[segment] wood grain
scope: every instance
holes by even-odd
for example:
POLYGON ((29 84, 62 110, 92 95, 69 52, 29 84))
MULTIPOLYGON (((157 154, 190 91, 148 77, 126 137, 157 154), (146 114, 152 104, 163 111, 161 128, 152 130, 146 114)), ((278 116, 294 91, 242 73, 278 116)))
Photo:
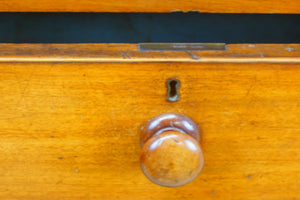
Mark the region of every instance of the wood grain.
POLYGON ((287 200, 300 199, 300 123, 299 119, 300 107, 300 63, 185 63, 181 62, 167 63, 99 63, 69 62, 65 63, 51 62, 0 62, 0 199, 105 199, 109 200, 126 199, 136 200, 183 199, 195 200, 204 199, 244 199, 287 200), (199 126, 202 132, 202 145, 205 162, 202 172, 194 181, 182 187, 174 188, 161 187, 150 182, 142 173, 139 162, 140 146, 139 136, 142 125, 150 118, 165 112, 175 112, 184 114, 192 118, 199 126), (176 76, 181 82, 181 100, 175 103, 167 102, 165 80, 176 76))
POLYGON ((227 44, 227 51, 139 51, 138 44, 0 44, 0 62, 86 62, 111 62, 183 62, 212 63, 225 63, 223 62, 238 63, 262 62, 269 63, 281 63, 285 62, 290 63, 300 63, 300 44, 227 44))
POLYGON ((171 12, 182 11, 180 12, 197 11, 203 13, 300 13, 300 2, 297 0, 243 0, 244 1, 238 0, 184 0, 186 1, 174 0, 163 1, 161 0, 150 0, 146 1, 142 0, 111 1, 103 0, 22 0, 24 1, 16 0, 0 0, 0 11, 3 12, 171 12))
POLYGON ((149 178, 153 183, 163 186, 170 187, 177 187, 182 186, 194 180, 199 174, 204 164, 203 155, 199 142, 192 137, 185 133, 183 133, 177 130, 173 129, 173 130, 164 131, 156 136, 151 138, 146 142, 141 151, 140 158, 142 171, 144 172, 145 176, 149 178))

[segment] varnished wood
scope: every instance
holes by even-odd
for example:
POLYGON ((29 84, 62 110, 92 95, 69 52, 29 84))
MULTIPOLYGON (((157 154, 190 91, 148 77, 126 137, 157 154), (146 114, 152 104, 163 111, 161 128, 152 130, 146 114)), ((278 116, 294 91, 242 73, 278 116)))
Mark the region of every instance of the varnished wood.
POLYGON ((181 11, 179 12, 197 11, 203 13, 300 13, 300 2, 297 0, 266 0, 262 1, 258 0, 203 0, 187 0, 183 1, 177 0, 170 0, 166 1, 158 0, 150 0, 146 1, 140 0, 113 1, 103 0, 22 0, 24 1, 16 0, 2 0, 0 3, 0 11, 3 12, 174 12, 181 11))
POLYGON ((91 63, 100 62, 181 62, 214 63, 222 63, 226 62, 237 63, 254 63, 258 62, 273 63, 300 63, 300 44, 227 44, 227 51, 139 51, 137 44, 52 44, 0 44, 0 62, 93 62, 91 63))
POLYGON ((183 133, 185 133, 191 136, 200 143, 200 130, 197 124, 191 119, 187 116, 183 115, 179 113, 163 113, 148 120, 146 124, 142 127, 140 136, 141 140, 141 146, 143 146, 145 142, 155 135, 164 131, 175 128, 176 129, 183 133))
POLYGON ((203 166, 204 161, 202 151, 199 145, 199 142, 189 135, 185 133, 180 132, 177 130, 169 130, 161 133, 149 139, 145 144, 142 149, 140 158, 141 162, 141 167, 143 172, 152 182, 162 186, 175 187, 182 186, 194 180, 200 172, 203 166))
MULTIPOLYGON (((1 58, 12 59, 0 62, 0 199, 130 199, 134 200, 183 199, 195 200, 202 199, 261 199, 286 200, 299 199, 300 161, 300 124, 299 120, 300 106, 300 62, 289 63, 288 58, 295 61, 299 52, 293 52, 299 47, 295 44, 293 50, 284 50, 283 45, 279 45, 278 49, 284 54, 284 62, 280 63, 280 58, 273 63, 258 59, 256 63, 238 62, 227 63, 182 62, 175 62, 117 63, 64 61, 64 57, 59 57, 60 62, 48 62, 41 57, 39 62, 28 62, 34 55, 29 50, 27 62, 24 52, 20 47, 19 54, 1 50, 1 58), (141 127, 152 117, 165 112, 177 112, 190 116, 199 126, 203 135, 201 141, 205 162, 202 172, 192 183, 174 189, 155 185, 146 178, 140 169, 139 156, 141 150, 139 136, 141 127), (166 79, 175 77, 181 81, 180 92, 181 100, 175 103, 166 102, 166 79)), ((242 54, 253 47, 239 46, 242 54)), ((38 53, 55 59, 49 51, 38 53)), ((270 50, 270 55, 265 48, 264 56, 274 55, 274 50, 270 50)), ((73 58, 65 53, 66 60, 73 58)), ((53 54, 61 51, 53 48, 53 54)), ((78 57, 87 55, 83 53, 78 57)))
POLYGON ((141 133, 141 143, 142 149, 140 158, 142 171, 152 182, 162 186, 172 187, 176 187, 184 185, 194 180, 200 172, 203 166, 204 159, 203 158, 203 154, 199 142, 200 129, 194 121, 187 116, 177 113, 163 113, 163 114, 156 116, 149 120, 143 127, 141 133))

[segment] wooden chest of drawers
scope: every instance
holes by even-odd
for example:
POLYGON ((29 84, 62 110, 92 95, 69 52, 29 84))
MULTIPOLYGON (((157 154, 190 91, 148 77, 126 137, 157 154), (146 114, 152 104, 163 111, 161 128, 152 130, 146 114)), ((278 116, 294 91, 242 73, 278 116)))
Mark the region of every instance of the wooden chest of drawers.
POLYGON ((0 199, 146 199, 195 199, 300 199, 300 177, 300 44, 278 45, 227 45, 228 51, 139 51, 137 44, 75 44, 65 45, 1 44, 0 49, 0 156, 0 199), (139 158, 141 149, 140 142, 141 127, 152 117, 167 112, 184 113, 197 123, 201 131, 201 142, 205 163, 201 172, 195 180, 184 186, 173 188, 158 186, 149 181, 141 171, 139 158), (170 78, 175 78, 181 81, 179 102, 166 102, 167 89, 165 83, 170 78))

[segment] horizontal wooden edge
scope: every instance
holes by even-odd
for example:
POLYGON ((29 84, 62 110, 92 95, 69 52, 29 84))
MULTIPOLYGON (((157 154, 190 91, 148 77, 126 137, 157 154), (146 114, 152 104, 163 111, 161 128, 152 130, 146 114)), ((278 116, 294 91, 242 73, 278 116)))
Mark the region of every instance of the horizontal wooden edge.
POLYGON ((100 10, 88 9, 85 10, 81 9, 74 10, 68 9, 34 9, 12 9, 14 10, 6 9, 1 9, 0 7, 0 12, 5 13, 152 13, 156 14, 163 13, 167 14, 168 13, 195 13, 216 14, 265 14, 269 15, 276 14, 284 14, 295 15, 300 14, 300 10, 279 10, 281 9, 273 10, 251 10, 253 9, 247 10, 202 10, 202 11, 195 9, 186 10, 176 9, 168 9, 170 10, 162 9, 146 9, 128 10, 118 9, 114 10, 98 9, 100 10))
POLYGON ((273 63, 300 63, 300 44, 227 44, 227 50, 225 50, 183 51, 140 51, 137 44, 112 43, 90 44, 8 44, 2 43, 0 46, 0 62, 186 62, 209 63, 219 63, 223 62, 240 63, 248 62, 273 63))
POLYGON ((167 14, 168 13, 195 13, 216 14, 265 14, 269 15, 276 14, 280 14, 295 15, 300 14, 300 11, 288 10, 261 10, 263 11, 249 10, 246 11, 242 10, 232 10, 228 11, 224 10, 206 10, 202 11, 196 10, 190 9, 192 10, 176 10, 178 9, 170 10, 161 9, 157 10, 152 9, 150 10, 139 10, 141 9, 135 10, 108 10, 104 9, 94 10, 93 9, 89 10, 89 9, 85 10, 77 9, 79 10, 61 9, 53 9, 49 10, 45 9, 33 9, 35 10, 27 9, 15 9, 11 10, 7 9, 1 9, 0 7, 0 12, 5 13, 152 13, 156 14, 163 13, 167 14))
POLYGON ((155 0, 149 0, 145 1, 137 0, 117 1, 95 0, 50 0, 0 0, 0 11, 3 12, 125 12, 146 12, 151 13, 186 12, 217 13, 270 13, 295 14, 300 13, 300 0, 241 0, 213 0, 209 1, 193 0, 186 1, 174 0, 163 1, 155 0))

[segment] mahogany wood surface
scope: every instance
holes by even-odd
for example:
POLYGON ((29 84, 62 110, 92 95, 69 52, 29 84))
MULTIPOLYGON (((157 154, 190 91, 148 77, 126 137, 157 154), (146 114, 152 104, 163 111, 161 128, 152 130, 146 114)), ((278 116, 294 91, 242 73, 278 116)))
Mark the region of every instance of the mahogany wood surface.
MULTIPOLYGON (((300 119, 300 78, 299 45, 275 45, 268 50, 261 48, 264 58, 260 58, 258 49, 241 45, 231 47, 241 50, 236 58, 245 58, 235 63, 233 53, 227 62, 221 59, 232 53, 230 45, 227 52, 194 52, 215 59, 214 63, 185 57, 181 63, 175 58, 160 62, 154 58, 166 59, 157 52, 142 53, 147 57, 135 62, 122 62, 121 55, 113 53, 108 60, 92 60, 106 54, 98 45, 86 45, 87 53, 83 51, 79 56, 73 56, 73 52, 63 49, 72 49, 78 53, 78 49, 71 45, 61 45, 62 49, 43 50, 54 46, 30 45, 1 45, 0 52, 0 199, 107 199, 112 200, 125 199, 138 200, 183 199, 195 200, 204 199, 258 199, 287 200, 300 199, 300 119), (185 114, 198 124, 201 130, 201 142, 205 163, 200 175, 189 184, 175 188, 162 187, 152 183, 144 175, 140 167, 140 129, 151 117, 167 112, 173 112, 185 114), (177 78, 181 83, 180 91, 181 99, 174 103, 166 101, 167 89, 165 83, 168 78, 177 78), (242 52, 257 52, 249 55, 250 63, 242 52), (274 52, 282 51, 277 60, 274 52), (116 62, 110 62, 114 57, 121 57, 116 62), (272 60, 265 61, 265 57, 270 56, 272 60), (40 55, 35 57, 33 51, 40 55), (33 49, 26 52, 26 48, 33 49), (154 61, 150 60, 152 54, 154 61)), ((170 52, 161 52, 162 55, 174 55, 170 52)), ((173 53, 184 56, 184 52, 173 53)), ((121 46, 118 52, 125 50, 121 46)), ((134 57, 129 49, 129 55, 134 57)))
POLYGON ((181 11, 179 12, 197 11, 203 13, 300 13, 300 4, 299 0, 183 0, 137 0, 119 0, 115 1, 101 0, 21 0, 0 0, 0 11, 3 12, 174 12, 181 11))

